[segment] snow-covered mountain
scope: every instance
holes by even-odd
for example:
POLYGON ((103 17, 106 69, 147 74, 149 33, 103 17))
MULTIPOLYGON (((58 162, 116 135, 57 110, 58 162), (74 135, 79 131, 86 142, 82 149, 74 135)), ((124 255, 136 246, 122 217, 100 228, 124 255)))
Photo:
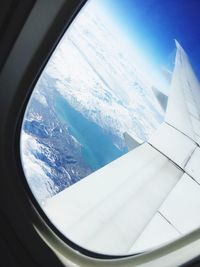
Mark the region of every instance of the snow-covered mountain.
POLYGON ((21 153, 24 170, 29 184, 40 204, 53 195, 86 176, 98 167, 108 163, 124 153, 127 149, 122 133, 127 132, 136 138, 147 140, 163 120, 163 112, 151 89, 153 85, 145 77, 146 73, 142 73, 138 60, 133 56, 118 35, 109 26, 98 11, 94 12, 88 4, 74 21, 62 39, 43 72, 34 90, 25 115, 21 138, 21 153), (81 118, 88 126, 87 131, 79 134, 81 118), (104 150, 108 142, 112 142, 113 149, 109 156, 111 149, 104 150), (98 136, 91 142, 87 137, 91 130, 92 135, 98 136), (102 142, 103 147, 95 148, 94 141, 102 142), (89 161, 93 161, 96 167, 92 168, 89 161), (102 159, 105 155, 106 160, 102 159))
POLYGON ((123 132, 128 131, 134 136, 137 136, 142 139, 147 139, 153 130, 159 125, 162 120, 163 113, 151 89, 152 84, 147 84, 135 58, 130 58, 129 54, 118 36, 114 36, 102 19, 99 14, 90 11, 89 4, 74 22, 69 30, 64 37, 46 70, 47 73, 58 80, 56 88, 67 100, 72 106, 97 123, 101 125, 105 128, 111 128, 122 137, 123 132), (142 132, 137 130, 142 128, 142 132))

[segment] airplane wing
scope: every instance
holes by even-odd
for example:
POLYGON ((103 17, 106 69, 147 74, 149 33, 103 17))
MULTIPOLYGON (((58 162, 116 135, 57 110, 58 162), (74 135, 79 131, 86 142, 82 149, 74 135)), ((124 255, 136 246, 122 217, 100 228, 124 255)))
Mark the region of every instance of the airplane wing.
POLYGON ((186 55, 180 45, 176 42, 177 50, 176 59, 167 107, 165 121, 147 143, 140 144, 133 139, 125 132, 124 137, 128 144, 130 151, 126 154, 95 172, 46 201, 44 209, 47 215, 57 228, 69 239, 79 245, 91 251, 112 255, 120 255, 139 252, 172 240, 200 226, 200 168, 198 162, 200 155, 199 143, 200 139, 200 109, 198 103, 200 103, 200 87, 186 55))
POLYGON ((168 100, 168 98, 164 93, 160 92, 157 88, 153 87, 152 88, 152 92, 153 90, 154 94, 156 97, 160 105, 164 112, 165 111, 166 111, 167 104, 168 100))
POLYGON ((177 52, 175 66, 173 75, 172 80, 170 98, 168 105, 167 104, 166 122, 177 129, 179 131, 186 135, 199 144, 200 144, 200 90, 199 83, 193 71, 186 54, 176 40, 177 52))
POLYGON ((125 132, 123 135, 124 139, 129 151, 133 150, 134 149, 143 143, 143 141, 138 138, 138 139, 132 137, 129 133, 125 132))

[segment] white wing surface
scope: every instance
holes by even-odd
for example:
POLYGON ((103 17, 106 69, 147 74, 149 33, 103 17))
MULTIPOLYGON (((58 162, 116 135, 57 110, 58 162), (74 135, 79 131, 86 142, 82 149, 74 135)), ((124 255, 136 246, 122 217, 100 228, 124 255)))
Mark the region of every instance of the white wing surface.
POLYGON ((177 51, 174 71, 173 73, 169 101, 168 101, 166 117, 166 122, 168 123, 186 135, 199 144, 200 144, 200 88, 199 83, 193 71, 186 54, 176 40, 177 51))
POLYGON ((168 102, 165 121, 148 142, 139 144, 126 133, 125 138, 131 151, 125 155, 109 164, 51 198, 46 202, 45 209, 47 215, 59 230, 72 241, 84 248, 95 252, 114 255, 119 255, 140 252, 170 241, 200 226, 200 168, 198 162, 200 155, 200 119, 200 89, 198 81, 191 67, 186 54, 176 41, 177 50, 176 59, 168 102))

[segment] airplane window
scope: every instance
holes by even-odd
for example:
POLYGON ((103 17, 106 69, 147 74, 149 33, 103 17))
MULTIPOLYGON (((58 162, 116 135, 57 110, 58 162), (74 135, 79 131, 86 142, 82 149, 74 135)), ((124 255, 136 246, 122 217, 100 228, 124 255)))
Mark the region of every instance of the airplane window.
POLYGON ((196 1, 149 1, 142 2, 137 0, 91 0, 86 3, 62 38, 38 80, 31 96, 25 113, 21 131, 20 149, 23 168, 30 189, 49 219, 66 238, 81 247, 93 252, 106 255, 127 255, 145 251, 177 239, 200 226, 200 171, 198 163, 200 156, 200 89, 198 79, 200 75, 199 68, 200 54, 196 39, 199 35, 198 22, 200 3, 196 1))

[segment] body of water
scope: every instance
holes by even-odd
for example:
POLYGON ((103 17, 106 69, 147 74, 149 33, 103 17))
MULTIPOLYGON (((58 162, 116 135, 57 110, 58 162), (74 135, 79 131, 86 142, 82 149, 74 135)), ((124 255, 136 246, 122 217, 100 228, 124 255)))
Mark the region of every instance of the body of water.
POLYGON ((55 109, 59 120, 67 126, 71 135, 75 137, 77 141, 81 144, 82 155, 87 165, 94 171, 100 168, 121 156, 127 152, 127 147, 121 150, 115 146, 113 142, 115 138, 112 134, 105 131, 102 127, 83 116, 81 113, 76 110, 58 93, 55 98, 55 109))

